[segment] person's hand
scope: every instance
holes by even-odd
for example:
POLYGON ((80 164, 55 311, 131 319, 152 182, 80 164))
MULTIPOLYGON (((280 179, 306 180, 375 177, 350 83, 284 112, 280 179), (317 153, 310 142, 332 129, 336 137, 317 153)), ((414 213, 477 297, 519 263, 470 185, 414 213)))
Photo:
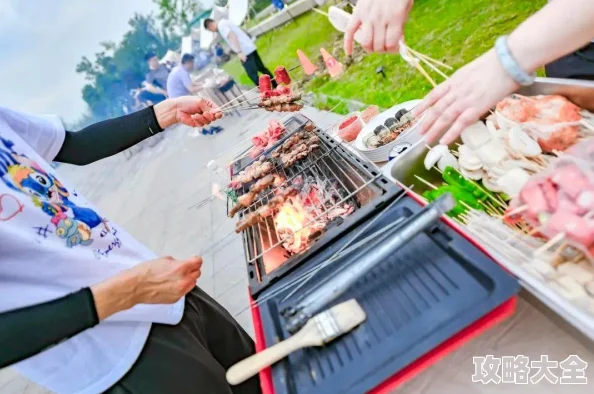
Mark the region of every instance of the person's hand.
POLYGON ((121 275, 127 276, 129 283, 132 287, 134 292, 134 299, 137 304, 170 304, 177 301, 196 286, 196 281, 201 276, 202 257, 194 257, 184 260, 177 260, 172 257, 168 256, 153 260, 147 261, 133 267, 121 275))
POLYGON ((165 100, 153 107, 159 124, 163 129, 176 123, 182 123, 191 127, 201 127, 214 121, 221 118, 223 115, 216 105, 209 100, 193 96, 184 96, 179 98, 165 100))
POLYGON ((183 97, 177 98, 177 109, 176 120, 186 125, 193 127, 202 127, 220 118, 224 115, 213 102, 209 100, 190 96, 185 96, 183 97))
POLYGON ((399 48, 399 41, 403 33, 403 28, 408 16, 410 10, 413 4, 413 0, 359 0, 348 25, 344 40, 345 51, 347 55, 351 55, 353 50, 353 43, 356 31, 361 30, 358 34, 358 41, 366 52, 377 52, 381 53, 386 52, 397 53, 399 48))
POLYGON ((242 63, 245 63, 247 61, 247 57, 246 55, 242 53, 238 53, 238 56, 242 63))
POLYGON ((413 111, 413 116, 416 118, 427 111, 420 125, 420 133, 425 135, 426 142, 433 142, 445 132, 439 143, 448 145, 456 140, 463 130, 477 121, 502 99, 517 89, 519 85, 512 80, 501 65, 494 50, 491 50, 455 72, 451 78, 434 88, 413 111))
POLYGON ((196 281, 201 275, 202 258, 194 257, 184 260, 177 260, 171 257, 165 257, 141 263, 101 283, 91 287, 98 317, 102 320, 120 311, 128 309, 138 304, 173 304, 196 286, 196 281))

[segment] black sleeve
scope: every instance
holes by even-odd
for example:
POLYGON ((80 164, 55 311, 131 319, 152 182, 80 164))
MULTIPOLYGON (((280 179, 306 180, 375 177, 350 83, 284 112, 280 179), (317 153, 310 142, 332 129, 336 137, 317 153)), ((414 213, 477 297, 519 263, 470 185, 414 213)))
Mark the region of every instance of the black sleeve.
POLYGON ((59 162, 80 165, 85 165, 119 153, 153 135, 163 131, 158 122, 152 106, 128 115, 96 123, 76 132, 66 131, 65 141, 55 160, 59 162))
POLYGON ((77 292, 56 300, 7 312, 0 313, 0 369, 32 356, 99 323, 92 292, 88 287, 77 292))

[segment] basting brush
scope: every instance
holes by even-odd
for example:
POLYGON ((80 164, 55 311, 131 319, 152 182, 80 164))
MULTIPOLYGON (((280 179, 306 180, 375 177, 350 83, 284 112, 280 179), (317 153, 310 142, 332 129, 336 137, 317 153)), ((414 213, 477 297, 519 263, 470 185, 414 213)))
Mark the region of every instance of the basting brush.
POLYGON ((297 350, 307 347, 325 345, 340 336, 349 332, 363 322, 366 318, 365 312, 355 299, 341 303, 311 318, 296 334, 281 342, 249 357, 232 366, 226 373, 226 378, 229 384, 236 385, 249 379, 263 369, 273 364, 297 350))

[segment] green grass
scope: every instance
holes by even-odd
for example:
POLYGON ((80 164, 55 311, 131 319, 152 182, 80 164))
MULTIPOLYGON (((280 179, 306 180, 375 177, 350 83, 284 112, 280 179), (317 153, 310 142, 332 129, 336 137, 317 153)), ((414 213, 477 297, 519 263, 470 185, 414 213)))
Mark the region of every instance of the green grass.
MULTIPOLYGON (((416 0, 406 27, 406 42, 412 48, 450 65, 456 69, 467 63, 492 47, 497 37, 510 32, 519 24, 545 4, 547 0, 461 0, 457 1, 437 0, 416 0)), ((305 87, 307 91, 389 107, 399 102, 423 97, 431 88, 430 84, 414 69, 404 62, 398 55, 386 54, 368 54, 360 62, 351 66, 339 80, 332 80, 327 76, 314 78, 305 87), (386 78, 376 74, 375 69, 383 65, 386 78)), ((315 63, 320 47, 324 47, 331 53, 335 40, 342 40, 342 35, 333 29, 325 16, 311 12, 278 30, 260 37, 257 42, 258 50, 264 61, 271 69, 280 64, 290 67, 298 62, 295 50, 302 49, 315 63)), ((223 67, 244 84, 251 84, 238 60, 234 59, 223 67)), ((292 73, 293 78, 299 78, 304 74, 297 70, 292 73)), ((438 81, 442 79, 434 73, 430 73, 438 81)), ((325 106, 331 106, 329 101, 325 106)))

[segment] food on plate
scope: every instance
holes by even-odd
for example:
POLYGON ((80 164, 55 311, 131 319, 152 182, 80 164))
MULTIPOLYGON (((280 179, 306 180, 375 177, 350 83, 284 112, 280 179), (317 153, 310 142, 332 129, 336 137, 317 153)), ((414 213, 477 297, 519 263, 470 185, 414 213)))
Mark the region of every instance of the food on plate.
POLYGON ((397 139, 400 135, 411 127, 416 122, 412 117, 412 113, 405 110, 400 110, 395 115, 400 114, 400 118, 391 117, 385 120, 383 124, 378 126, 374 129, 373 134, 366 135, 363 142, 367 148, 378 148, 387 144, 397 139))
POLYGON ((346 120, 339 124, 337 134, 341 139, 345 141, 350 142, 356 139, 363 127, 363 123, 361 119, 358 115, 352 115, 346 119, 346 120))
POLYGON ((369 141, 368 148, 377 148, 385 145, 397 139, 403 132, 407 130, 413 125, 413 121, 408 120, 406 121, 400 120, 402 121, 397 122, 393 127, 389 127, 389 133, 384 134, 380 136, 375 140, 366 140, 369 141))
POLYGON ((400 121, 403 116, 407 113, 410 112, 403 108, 396 112, 395 116, 394 116, 397 121, 400 121))
POLYGON ((399 121, 391 116, 384 121, 384 126, 388 128, 390 131, 392 130, 398 125, 399 121))

